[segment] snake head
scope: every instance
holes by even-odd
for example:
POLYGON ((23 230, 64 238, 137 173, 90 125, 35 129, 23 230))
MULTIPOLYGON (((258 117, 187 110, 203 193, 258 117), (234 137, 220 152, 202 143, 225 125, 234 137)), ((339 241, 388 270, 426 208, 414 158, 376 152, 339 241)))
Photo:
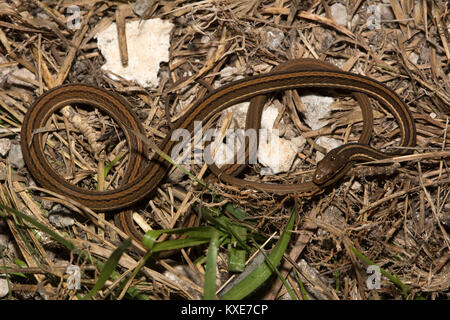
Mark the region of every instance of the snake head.
POLYGON ((335 148, 326 154, 326 155, 317 165, 313 178, 313 182, 318 185, 322 185, 331 179, 342 169, 346 166, 348 160, 343 152, 339 152, 340 148, 335 148))

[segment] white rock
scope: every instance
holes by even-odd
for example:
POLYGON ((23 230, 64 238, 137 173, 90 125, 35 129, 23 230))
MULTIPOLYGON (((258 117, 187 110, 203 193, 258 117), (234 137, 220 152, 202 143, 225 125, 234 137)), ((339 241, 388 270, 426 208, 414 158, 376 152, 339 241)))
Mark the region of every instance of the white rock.
POLYGON ((277 117, 278 117, 279 111, 274 105, 269 105, 263 112, 261 118, 261 129, 267 129, 272 130, 274 124, 277 117))
MULTIPOLYGON (((218 123, 219 130, 228 114, 230 111, 232 114, 232 121, 227 132, 227 143, 220 143, 215 146, 214 162, 219 168, 225 164, 231 164, 234 158, 234 154, 238 151, 241 146, 239 136, 235 133, 230 133, 231 129, 239 128, 244 129, 245 127, 246 116, 250 102, 244 102, 233 106, 224 111, 223 112, 221 118, 218 123), (231 140, 236 143, 234 146, 229 140, 231 140)), ((224 73, 225 74, 234 68, 228 68, 224 73)))
MULTIPOLYGON (((275 121, 280 111, 275 106, 271 105, 263 111, 261 118, 261 128, 259 134, 259 141, 257 157, 259 163, 265 167, 261 173, 266 175, 289 171, 298 152, 302 137, 296 141, 287 140, 279 137, 278 130, 272 130, 275 121)), ((239 140, 238 135, 234 135, 236 145, 229 143, 226 144, 222 143, 218 145, 214 159, 216 165, 219 167, 223 165, 232 163, 235 158, 236 151, 240 149, 243 141, 239 140)), ((229 109, 233 114, 233 121, 237 125, 232 127, 245 128, 245 120, 249 103, 247 102, 235 106, 229 109)), ((233 135, 230 135, 226 142, 233 139, 233 135)))
POLYGON ((8 293, 9 291, 8 284, 7 280, 2 278, 1 280, 0 278, 0 298, 1 298, 5 297, 8 293))
MULTIPOLYGON (((238 70, 238 68, 234 67, 226 66, 228 67, 224 67, 220 72, 220 73, 221 78, 226 78, 234 75, 237 74, 238 70)), ((209 39, 208 41, 210 41, 209 39)), ((232 108, 234 108, 233 106, 232 108)))
POLYGON ((306 108, 305 121, 312 130, 317 130, 323 127, 330 122, 327 120, 320 120, 323 118, 329 116, 331 111, 330 106, 334 99, 331 97, 311 95, 301 96, 302 103, 303 102, 306 108))
POLYGON ((319 137, 316 141, 317 144, 325 148, 327 151, 328 152, 333 149, 338 147, 343 144, 342 143, 341 141, 333 138, 323 137, 319 137))
POLYGON ((355 14, 352 19, 351 22, 351 26, 353 27, 355 26, 360 22, 361 18, 359 14, 355 14))
MULTIPOLYGON (((146 87, 158 85, 159 81, 157 76, 160 62, 169 62, 170 33, 173 27, 172 23, 158 18, 145 20, 140 25, 139 21, 126 22, 126 31, 128 54, 128 67, 123 67, 121 61, 117 35, 117 28, 115 23, 111 24, 107 29, 97 34, 98 46, 107 62, 101 69, 110 71, 120 76, 129 81, 135 81, 140 85, 146 87)), ((110 74, 109 76, 114 79, 117 78, 110 74)))
POLYGON ((227 137, 227 143, 221 143, 216 146, 215 151, 214 158, 214 162, 219 168, 226 164, 233 164, 235 156, 235 155, 241 146, 242 145, 236 134, 233 134, 227 137), (228 138, 234 139, 234 147, 233 144, 229 142, 228 138), (232 138, 230 137, 233 136, 232 138))
POLYGON ((332 16, 335 21, 341 25, 346 26, 348 18, 346 6, 340 3, 336 3, 330 7, 331 13, 332 16))
POLYGON ((298 149, 294 142, 279 137, 278 130, 274 130, 272 129, 279 112, 277 108, 271 105, 263 112, 261 120, 261 128, 259 136, 258 155, 258 162, 266 167, 261 170, 261 174, 275 174, 289 171, 296 156, 298 149))
POLYGON ((248 102, 244 102, 235 105, 223 111, 221 118, 218 123, 219 123, 219 128, 222 126, 223 122, 227 116, 230 111, 232 114, 232 121, 229 128, 245 128, 245 125, 246 117, 250 103, 248 102))
MULTIPOLYGON (((327 151, 328 152, 333 149, 338 147, 343 144, 342 143, 341 141, 333 138, 323 137, 319 137, 316 141, 317 144, 325 148, 327 151)), ((317 162, 323 159, 324 155, 322 153, 318 152, 316 154, 316 162, 317 162)))
POLYGON ((361 186, 362 187, 360 183, 357 181, 353 181, 352 186, 351 184, 351 188, 353 191, 357 191, 361 190, 361 186))
POLYGON ((304 146, 306 143, 306 138, 302 136, 298 136, 296 137, 295 137, 290 140, 298 149, 298 151, 299 151, 303 150, 304 146))
POLYGON ((11 141, 9 139, 3 138, 4 139, 0 139, 0 155, 4 157, 8 154, 9 151, 11 146, 11 141))
POLYGON ((258 161, 266 167, 261 169, 261 174, 266 175, 289 171, 295 158, 298 149, 293 142, 279 137, 279 136, 270 130, 264 131, 264 130, 260 132, 260 138, 258 150, 258 161))
POLYGON ((417 64, 419 57, 416 53, 412 52, 411 52, 408 58, 410 62, 414 63, 412 64, 417 64))

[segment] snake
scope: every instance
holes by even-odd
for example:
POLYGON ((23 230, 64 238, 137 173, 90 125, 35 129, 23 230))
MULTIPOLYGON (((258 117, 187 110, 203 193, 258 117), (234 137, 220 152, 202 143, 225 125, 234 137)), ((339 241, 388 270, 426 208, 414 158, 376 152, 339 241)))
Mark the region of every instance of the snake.
MULTIPOLYGON (((50 190, 56 191, 98 212, 119 211, 132 207, 150 195, 160 183, 170 169, 169 163, 157 154, 148 160, 146 147, 143 141, 136 136, 133 131, 144 133, 143 129, 127 100, 117 94, 98 87, 85 84, 66 84, 51 89, 40 95, 30 107, 24 117, 21 129, 21 144, 24 160, 30 173, 40 185, 50 190), (128 164, 120 186, 116 189, 99 191, 86 189, 70 183, 55 171, 45 158, 43 133, 38 130, 46 126, 53 114, 65 106, 79 104, 98 109, 107 114, 121 126, 130 147, 128 164)), ((301 89, 306 90, 336 90, 352 94, 361 107, 363 119, 363 131, 357 143, 348 143, 329 151, 317 165, 311 181, 294 184, 261 183, 238 178, 237 174, 245 168, 242 164, 228 166, 219 169, 214 165, 210 165, 210 169, 223 181, 244 188, 248 188, 276 194, 287 194, 316 193, 326 187, 334 184, 350 170, 355 161, 370 161, 384 159, 399 155, 410 153, 416 142, 416 132, 414 120, 408 107, 394 91, 382 83, 369 77, 341 70, 335 66, 319 60, 309 59, 299 59, 285 62, 270 72, 243 78, 224 85, 210 92, 196 103, 176 121, 173 127, 160 144, 160 149, 168 155, 178 142, 171 139, 173 130, 186 128, 192 135, 195 121, 207 122, 218 113, 236 104, 251 100, 246 120, 246 128, 258 129, 267 94, 281 91, 301 89), (401 136, 397 150, 388 153, 373 148, 368 143, 372 134, 373 118, 369 97, 375 100, 393 115, 398 124, 401 136)), ((142 237, 137 235, 130 213, 126 214, 122 211, 119 216, 123 227, 136 241, 142 237)), ((246 140, 245 144, 248 148, 250 142, 246 140)))

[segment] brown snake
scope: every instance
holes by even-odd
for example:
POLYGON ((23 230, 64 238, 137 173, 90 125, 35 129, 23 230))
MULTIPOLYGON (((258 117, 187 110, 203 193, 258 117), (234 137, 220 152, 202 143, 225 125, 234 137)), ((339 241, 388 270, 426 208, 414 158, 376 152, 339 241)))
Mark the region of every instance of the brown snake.
MULTIPOLYGON (((56 191, 97 211, 114 211, 130 207, 146 197, 157 187, 171 166, 157 154, 150 160, 146 160, 146 149, 143 142, 127 128, 145 134, 127 101, 119 96, 99 88, 86 85, 75 84, 56 87, 41 95, 29 109, 23 121, 21 133, 21 143, 25 161, 30 172, 40 185, 48 189, 56 191), (52 114, 65 106, 71 104, 84 104, 101 110, 110 116, 121 125, 130 147, 129 161, 122 184, 119 188, 113 190, 99 191, 89 190, 73 185, 56 173, 46 160, 43 149, 44 143, 42 136, 36 129, 45 127, 52 114)), ((267 184, 251 182, 237 178, 233 175, 243 170, 243 165, 235 165, 220 169, 215 166, 210 166, 211 170, 218 175, 221 180, 244 188, 250 188, 275 193, 314 193, 326 186, 333 184, 345 174, 356 160, 372 160, 381 159, 408 152, 407 148, 415 146, 415 125, 409 109, 393 91, 384 85, 370 78, 342 71, 327 63, 310 59, 301 59, 284 63, 270 73, 250 77, 230 83, 208 94, 205 98, 198 102, 176 122, 174 129, 188 129, 192 134, 194 121, 206 122, 219 112, 235 104, 252 99, 251 105, 247 115, 246 128, 258 129, 266 94, 278 91, 294 89, 335 89, 351 93, 359 103, 363 114, 364 126, 359 142, 346 144, 331 151, 319 162, 312 181, 299 184, 267 184), (372 111, 367 97, 372 97, 393 114, 399 125, 401 134, 400 150, 394 153, 385 153, 374 149, 367 145, 372 132, 372 111)), ((130 214, 121 213, 119 221, 124 228, 136 240, 140 240, 130 214)), ((173 132, 169 132, 160 147, 168 155, 177 142, 170 139, 173 132)))

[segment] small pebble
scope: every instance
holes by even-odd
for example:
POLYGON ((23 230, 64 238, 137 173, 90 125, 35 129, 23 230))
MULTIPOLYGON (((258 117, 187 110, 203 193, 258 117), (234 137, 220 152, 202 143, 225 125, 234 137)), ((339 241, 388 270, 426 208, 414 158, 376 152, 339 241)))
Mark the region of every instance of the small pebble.
POLYGON ((153 1, 151 0, 136 0, 136 1, 132 6, 132 8, 135 14, 140 17, 145 14, 145 13, 149 8, 152 5, 153 1))
POLYGON ((1 298, 5 297, 8 293, 9 291, 8 283, 6 279, 0 279, 0 298, 1 298))
POLYGON ((3 157, 5 157, 8 153, 10 149, 11 145, 11 141, 9 139, 3 138, 4 139, 0 139, 0 155, 3 157))
POLYGON ((348 16, 346 6, 340 3, 336 3, 330 7, 332 18, 338 23, 343 26, 346 26, 347 24, 348 16))
POLYGON ((10 148, 10 149, 8 157, 9 162, 11 163, 13 167, 17 169, 21 169, 25 164, 23 158, 21 147, 19 144, 12 144, 10 148))
POLYGON ((75 221, 71 216, 72 212, 63 206, 59 204, 57 204, 50 210, 48 219, 51 224, 58 228, 63 228, 68 227, 74 225, 75 221))

